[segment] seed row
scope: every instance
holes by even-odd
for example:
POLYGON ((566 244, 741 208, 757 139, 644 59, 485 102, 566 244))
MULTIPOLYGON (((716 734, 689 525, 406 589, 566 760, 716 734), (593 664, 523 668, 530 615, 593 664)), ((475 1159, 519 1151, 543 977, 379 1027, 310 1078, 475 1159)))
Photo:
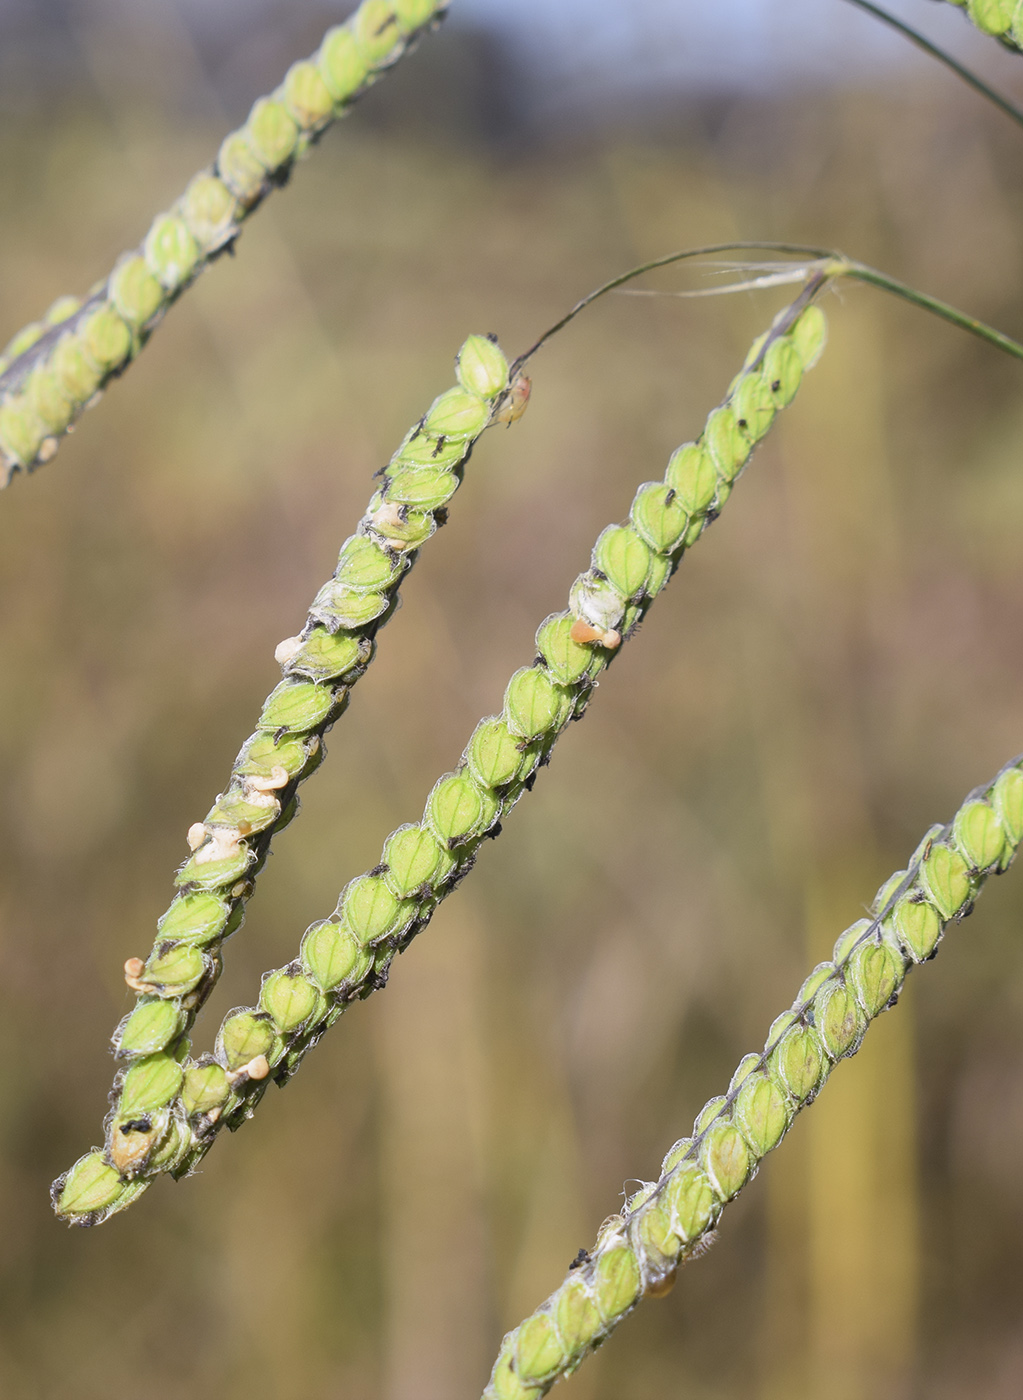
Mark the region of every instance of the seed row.
POLYGON ((75 420, 138 353, 168 308, 215 257, 232 247, 243 222, 273 188, 285 182, 293 165, 340 115, 442 17, 448 0, 366 0, 345 24, 329 29, 314 56, 292 65, 279 88, 254 104, 245 125, 225 138, 212 167, 197 174, 171 210, 156 216, 141 247, 121 257, 109 277, 94 286, 85 298, 60 297, 41 320, 24 327, 0 354, 0 487, 8 484, 15 470, 29 470, 49 460, 75 420))
MULTIPOLYGON (((766 434, 777 410, 792 401, 805 369, 815 362, 826 335, 823 314, 812 304, 794 321, 792 308, 757 342, 723 405, 712 412, 700 439, 673 452, 663 481, 640 486, 626 524, 606 528, 595 545, 591 567, 572 586, 568 611, 548 616, 537 632, 535 661, 515 672, 506 689, 502 714, 479 722, 456 770, 441 777, 430 794, 421 821, 398 828, 385 842, 379 865, 346 885, 333 915, 306 930, 297 958, 264 977, 258 1005, 232 1010, 220 1028, 213 1053, 188 1059, 183 1034, 147 1049, 132 1041, 138 1058, 119 1079, 103 1148, 87 1154, 53 1186, 56 1212, 72 1223, 95 1224, 127 1205, 160 1171, 182 1176, 194 1168, 224 1124, 234 1129, 252 1114, 271 1077, 284 1084, 306 1053, 351 1003, 385 984, 392 959, 427 925, 435 908, 471 869, 482 841, 498 834, 501 821, 532 783, 569 721, 582 716, 599 675, 672 575, 684 551, 717 516, 755 445, 766 434)), ((196 892, 183 899, 172 937, 190 956, 204 945, 205 912, 210 895, 196 892)), ((262 757, 261 773, 273 772, 270 757, 262 757)))
POLYGON ((646 1183, 600 1229, 595 1247, 538 1310, 505 1337, 483 1400, 536 1400, 577 1367, 646 1294, 657 1296, 669 1290, 680 1265, 706 1251, 725 1206, 756 1173, 761 1159, 781 1141, 797 1113, 815 1099, 837 1061, 855 1054, 871 1021, 896 1002, 909 968, 934 956, 946 927, 968 915, 987 876, 1007 869, 1023 836, 1023 755, 1004 767, 988 786, 972 792, 949 825, 932 827, 914 854, 907 870, 894 874, 876 895, 871 918, 858 921, 837 939, 832 961, 819 964, 804 982, 792 1006, 771 1025, 764 1050, 743 1057, 725 1095, 712 1099, 697 1117, 692 1136, 677 1142, 665 1157, 658 1182, 646 1183))
POLYGON ((997 38, 1006 46, 1014 50, 1023 49, 1023 0, 946 0, 951 4, 963 9, 974 25, 984 33, 997 38))

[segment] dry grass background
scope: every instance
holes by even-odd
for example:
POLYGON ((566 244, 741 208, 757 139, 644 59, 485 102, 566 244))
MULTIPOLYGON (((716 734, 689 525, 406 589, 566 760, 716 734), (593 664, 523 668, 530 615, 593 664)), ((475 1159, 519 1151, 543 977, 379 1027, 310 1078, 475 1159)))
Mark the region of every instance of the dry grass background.
MULTIPOLYGON (((0 1079, 0 1389, 25 1400, 143 1396, 148 1400, 457 1400, 479 1394, 499 1338, 555 1284, 632 1177, 650 1176, 670 1146, 923 831, 1021 746, 1023 472, 1019 366, 863 288, 830 299, 832 345, 728 504, 478 869, 397 964, 387 991, 355 1009, 241 1134, 219 1143, 196 1180, 160 1184, 127 1214, 94 1232, 63 1231, 48 1212, 47 1182, 96 1139, 112 1067, 104 1045, 127 1000, 119 968, 147 948, 190 823, 204 813, 275 674, 272 647, 294 629, 404 429, 451 379, 451 358, 466 332, 494 330, 515 353, 580 293, 634 261, 692 243, 749 236, 837 244, 1018 333, 1022 152, 1016 135, 946 81, 679 106, 647 120, 622 112, 575 131, 508 131, 480 50, 450 34, 389 80, 247 228, 238 254, 206 275, 50 466, 0 499, 3 1063, 0 1079)), ((1014 1398, 1023 1387, 1023 951, 1020 871, 994 886, 728 1214, 718 1245, 565 1386, 565 1400, 1014 1398)), ((778 304, 767 295, 710 302, 609 298, 536 361, 533 406, 515 430, 483 439, 445 530, 426 552, 295 824, 279 840, 210 1015, 254 998, 261 970, 280 963, 457 756, 587 559, 591 541, 702 421, 778 304)), ((85 288, 208 157, 226 124, 184 35, 81 30, 86 78, 1 129, 0 318, 13 331, 62 291, 85 288)))

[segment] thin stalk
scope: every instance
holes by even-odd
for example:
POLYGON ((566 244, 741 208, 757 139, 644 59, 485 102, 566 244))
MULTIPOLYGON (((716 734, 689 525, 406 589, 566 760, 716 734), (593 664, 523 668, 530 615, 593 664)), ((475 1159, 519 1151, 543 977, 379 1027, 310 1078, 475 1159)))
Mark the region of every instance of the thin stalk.
POLYGON ((818 965, 805 980, 792 1006, 771 1025, 763 1051, 743 1057, 725 1094, 711 1100, 696 1118, 692 1135, 677 1142, 665 1156, 658 1181, 645 1183, 601 1228, 595 1246, 572 1265, 564 1282, 531 1316, 506 1336, 482 1400, 538 1400, 596 1349, 645 1296, 661 1296, 672 1288, 678 1267, 706 1252, 725 1207, 754 1176, 763 1158, 778 1145, 798 1113, 812 1102, 839 1061, 856 1053, 872 1020, 896 1003, 908 971, 933 957, 948 925, 966 918, 989 876, 1008 869, 1023 838, 1023 755, 1004 767, 989 784, 970 793, 950 823, 930 828, 905 870, 895 873, 876 895, 871 916, 848 928, 836 942, 832 960, 818 965))
POLYGON ((950 54, 927 38, 913 27, 870 0, 847 0, 853 5, 878 19, 906 37, 920 49, 946 66, 957 76, 1023 128, 1023 111, 950 54))

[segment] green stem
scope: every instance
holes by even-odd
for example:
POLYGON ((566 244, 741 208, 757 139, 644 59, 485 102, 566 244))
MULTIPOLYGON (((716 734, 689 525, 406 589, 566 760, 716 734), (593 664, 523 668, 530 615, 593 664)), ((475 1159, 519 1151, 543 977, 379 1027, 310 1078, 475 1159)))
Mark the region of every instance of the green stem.
POLYGON ((920 49, 946 66, 962 80, 994 105, 1018 125, 1023 126, 1023 111, 989 85, 972 71, 907 23, 869 0, 847 0, 853 5, 878 19, 906 37, 920 49))
POLYGON ((692 1136, 678 1141, 665 1157, 658 1181, 643 1184, 619 1213, 603 1223, 596 1244, 541 1307, 505 1337, 483 1400, 538 1400, 600 1345, 645 1295, 659 1296, 671 1289, 678 1266, 701 1255, 710 1244, 724 1209, 756 1172, 762 1159, 779 1144, 797 1114, 815 1099, 837 1062, 856 1053, 871 1022, 896 1002, 908 970, 934 956, 947 925, 966 918, 989 875, 1007 870, 1023 837, 1023 755, 1008 763, 989 784, 970 793, 950 824, 930 829, 905 870, 895 873, 877 893, 871 918, 860 920, 838 938, 832 959, 811 971, 791 1007, 772 1023, 763 1051, 743 1057, 725 1094, 710 1101, 696 1119, 692 1136))

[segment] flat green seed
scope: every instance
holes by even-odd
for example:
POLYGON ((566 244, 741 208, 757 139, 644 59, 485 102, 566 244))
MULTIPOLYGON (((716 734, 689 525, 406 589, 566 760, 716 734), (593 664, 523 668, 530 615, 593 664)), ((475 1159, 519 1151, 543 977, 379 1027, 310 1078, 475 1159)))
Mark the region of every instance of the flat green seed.
POLYGON ((956 815, 953 830, 954 838, 971 868, 979 872, 998 866, 1004 853, 1006 841, 1005 834, 996 812, 988 802, 976 800, 965 804, 956 815))
POLYGON ((386 500, 398 505, 408 505, 430 511, 435 510, 449 501, 458 487, 459 479, 456 474, 439 467, 405 468, 389 479, 384 493, 386 500))
POLYGON ((60 1215, 75 1216, 89 1215, 102 1210, 114 1203, 126 1187, 116 1169, 106 1163, 101 1153, 93 1152, 80 1158, 68 1173, 57 1199, 57 1209, 60 1215))
POLYGON ((861 1005, 869 1018, 876 1016, 885 1008, 903 981, 905 968, 901 960, 887 943, 876 943, 868 941, 857 947, 849 961, 848 974, 861 1005))
POLYGON ((645 585, 649 572, 651 559, 649 547, 630 526, 609 526, 601 533, 593 552, 593 566, 605 574, 610 584, 627 599, 639 594, 645 585))
POLYGON ((670 1207, 662 1200, 643 1211, 639 1220, 638 1235, 653 1265, 663 1268, 665 1261, 674 1261, 680 1251, 682 1242, 680 1237, 674 1231, 670 1207))
POLYGON ((833 961, 836 965, 842 963, 848 956, 857 942, 870 926, 870 920, 865 918, 857 921, 841 934, 834 945, 833 954, 833 961))
POLYGON ((825 983, 813 1000, 813 1020, 826 1050, 832 1060, 840 1060, 846 1055, 854 1055, 859 1048, 867 1024, 852 988, 836 977, 834 981, 825 983))
POLYGON ((236 1070, 243 1067, 260 1055, 269 1056, 276 1037, 273 1024, 267 1014, 249 1010, 241 1010, 230 1016, 223 1022, 217 1037, 217 1058, 226 1063, 229 1070, 236 1070))
POLYGON ((690 442, 677 449, 669 460, 665 476, 666 484, 675 490, 679 503, 689 516, 704 513, 714 499, 718 486, 718 480, 713 461, 703 445, 690 442))
POLYGON ((164 1172, 172 1172, 183 1162, 193 1145, 193 1137, 190 1127, 178 1117, 171 1117, 164 1137, 153 1152, 149 1159, 147 1173, 164 1172))
POLYGON ((442 863, 442 852, 433 834, 418 824, 399 827, 385 842, 382 859, 388 867, 386 878, 389 886, 399 899, 407 898, 432 880, 442 863))
POLYGON ((478 435, 486 425, 490 412, 489 406, 477 394, 468 392, 462 388, 451 388, 434 400, 423 421, 424 430, 432 436, 464 440, 478 435))
POLYGON ((1010 768, 1000 775, 994 786, 992 797, 1004 827, 1012 844, 1016 847, 1023 838, 1023 773, 1017 768, 1010 768))
POLYGON ((793 1008, 802 1008, 803 1005, 812 1001, 819 988, 835 974, 835 968, 833 962, 825 962, 818 965, 804 981, 793 1003, 793 1008))
POLYGON ((630 511, 630 518, 636 531, 651 549, 665 555, 675 549, 688 527, 689 517, 674 488, 663 483, 647 483, 639 488, 630 511))
POLYGON ((108 293, 117 310, 129 325, 138 328, 144 326, 164 304, 165 291, 149 270, 143 257, 134 256, 120 263, 111 276, 108 288, 108 293))
POLYGON ((57 325, 74 315, 82 306, 81 298, 71 295, 64 295, 57 298, 51 305, 45 314, 44 319, 48 326, 57 325))
POLYGON ((693 1241, 705 1232, 718 1212, 719 1202, 707 1175, 696 1163, 686 1162, 675 1171, 665 1191, 665 1199, 671 1206, 677 1226, 677 1231, 685 1242, 693 1241))
POLYGON ((330 991, 347 978, 359 978, 369 966, 370 958, 363 951, 350 930, 332 921, 314 923, 307 931, 302 940, 301 955, 304 967, 324 991, 330 991))
POLYGON ((293 974, 281 970, 272 973, 263 980, 260 996, 260 1006, 271 1016, 279 1031, 285 1034, 290 1034, 312 1019, 318 1019, 325 1007, 321 991, 301 974, 293 974))
POLYGON ((907 871, 896 871, 885 883, 878 892, 871 907, 872 914, 876 915, 887 906, 889 901, 906 879, 907 871))
POLYGON ((626 1246, 617 1246, 602 1253, 599 1257, 593 1279, 593 1284, 597 1306, 606 1323, 618 1317, 629 1309, 637 1300, 641 1286, 640 1270, 634 1251, 626 1246))
POLYGON ((726 1100, 724 1096, 716 1096, 710 1100, 705 1105, 694 1122, 694 1136, 699 1137, 709 1126, 716 1119, 723 1113, 726 1107, 726 1100))
POLYGON ((504 713, 507 725, 512 734, 527 740, 537 738, 552 728, 559 716, 561 694, 544 669, 534 666, 517 670, 509 681, 504 698, 504 713))
POLYGON ((143 980, 161 991, 163 995, 181 996, 193 989, 206 974, 209 965, 200 948, 192 943, 179 943, 160 956, 150 958, 145 967, 143 980))
POLYGON ((437 0, 390 0, 403 34, 410 34, 421 28, 433 18, 439 8, 437 0))
POLYGON ((182 1067, 175 1058, 166 1054, 155 1054, 134 1064, 125 1075, 117 1103, 118 1114, 123 1119, 129 1119, 157 1112, 172 1100, 179 1091, 183 1075, 182 1067))
POLYGON ((968 867, 958 852, 948 845, 935 843, 922 865, 921 877, 931 898, 945 920, 955 917, 970 898, 971 886, 968 867))
POLYGON ((219 248, 233 235, 238 214, 238 205, 235 197, 222 180, 207 171, 193 177, 180 203, 180 211, 191 233, 204 253, 209 253, 219 248))
POLYGON ((368 659, 367 646, 363 639, 344 633, 333 634, 323 628, 315 628, 302 643, 300 648, 287 664, 288 672, 299 672, 320 681, 338 678, 368 659))
POLYGON ((358 592, 345 588, 332 579, 320 589, 310 610, 310 616, 331 630, 355 630, 366 626, 380 616, 391 605, 391 599, 387 594, 358 592))
POLYGON ((515 1369, 520 1378, 528 1383, 545 1379, 562 1366, 566 1357, 551 1317, 545 1313, 537 1313, 524 1321, 517 1330, 515 1353, 515 1369))
POLYGON ((122 364, 130 354, 132 346, 131 331, 115 308, 109 303, 98 308, 82 322, 78 328, 79 343, 88 359, 100 370, 106 373, 122 364))
POLYGON ((246 799, 244 792, 234 788, 221 796, 205 818, 205 824, 244 831, 247 837, 276 823, 281 813, 280 803, 274 799, 268 805, 256 805, 246 799))
POLYGON ((60 340, 51 357, 50 363, 61 388, 76 405, 81 406, 95 393, 103 377, 102 373, 86 356, 76 334, 72 332, 67 334, 60 340))
POLYGON ((515 1334, 511 1335, 512 1346, 500 1356, 492 1374, 491 1385, 497 1400, 538 1400, 542 1393, 542 1387, 527 1385, 518 1377, 513 1368, 513 1350, 515 1334))
POLYGON ((291 114, 302 128, 313 128, 333 116, 334 99, 317 65, 308 59, 292 64, 285 77, 283 87, 285 102, 291 114))
POLYGON ((752 447, 751 440, 738 424, 735 410, 729 403, 714 410, 709 416, 703 438, 703 442, 714 464, 718 475, 727 482, 733 481, 739 470, 748 458, 752 447))
POLYGON ((492 399, 506 388, 508 383, 508 363, 496 341, 481 335, 471 335, 464 342, 456 358, 456 375, 461 386, 469 393, 481 399, 492 399))
POLYGON ((185 1021, 184 1014, 175 1000, 142 1001, 138 1004, 116 1037, 118 1054, 129 1056, 141 1056, 153 1054, 164 1049, 176 1039, 184 1027, 185 1021))
POLYGON ((818 305, 812 303, 801 314, 787 335, 799 356, 804 372, 813 368, 818 362, 827 342, 827 321, 824 313, 818 305))
POLYGON ((75 405, 65 391, 60 378, 52 365, 44 362, 36 365, 26 381, 24 395, 27 406, 47 434, 58 434, 64 431, 74 416, 75 405))
POLYGON ((731 400, 737 426, 753 444, 759 442, 768 432, 772 424, 776 411, 769 384, 760 370, 740 377, 731 400))
POLYGON ((404 505, 397 511, 381 511, 385 503, 383 493, 376 493, 369 510, 373 532, 385 538, 391 548, 416 549, 432 536, 438 527, 434 515, 429 511, 418 510, 404 505))
POLYGON ((266 186, 266 169, 253 149, 244 131, 237 131, 227 136, 219 148, 216 163, 217 173, 230 192, 245 206, 249 206, 261 196, 266 186))
POLYGON ((303 733, 310 731, 323 722, 338 705, 340 697, 337 691, 329 685, 321 685, 313 682, 284 679, 271 693, 264 705, 257 727, 264 730, 303 733))
POLYGON ((577 1356, 590 1345, 603 1326, 600 1315, 583 1279, 571 1279, 559 1291, 555 1312, 557 1327, 563 1341, 572 1356, 577 1356))
POLYGON ((666 1155, 662 1162, 661 1173, 662 1177, 671 1173, 693 1147, 694 1139, 690 1138, 684 1138, 676 1142, 666 1155))
POLYGON ((29 349, 45 334, 47 327, 44 322, 36 322, 23 327, 8 343, 4 348, 3 355, 4 360, 8 362, 12 361, 29 349))
POLYGON ((392 6, 385 0, 363 0, 362 4, 349 21, 360 53, 370 67, 377 67, 389 56, 400 38, 400 33, 392 6))
POLYGON ((820 1039, 813 1028, 807 1026, 795 1025, 787 1032, 771 1057, 771 1065, 789 1092, 798 1102, 802 1103, 816 1093, 826 1075, 827 1068, 820 1039))
POLYGON ((728 1095, 733 1094, 759 1066, 761 1057, 756 1053, 748 1053, 743 1057, 732 1076, 729 1086, 728 1095))
POLYGON ((424 432, 421 426, 417 426, 406 437, 398 451, 391 460, 391 468, 394 473, 412 466, 426 466, 447 469, 464 460, 469 444, 459 439, 435 439, 424 432))
POLYGON ((787 1130, 789 1123, 789 1107, 786 1097, 775 1080, 768 1074, 758 1071, 745 1079, 736 1097, 733 1110, 735 1118, 758 1161, 775 1147, 787 1130))
POLYGON ((466 760, 470 773, 477 782, 487 788, 499 788, 510 782, 518 775, 522 765, 523 753, 519 746, 521 741, 509 729, 508 725, 500 718, 491 718, 480 721, 466 749, 466 760))
POLYGON ((340 551, 334 578, 343 587, 357 591, 378 591, 389 587, 403 573, 404 565, 401 560, 397 560, 377 542, 365 535, 357 535, 349 538, 340 551))
POLYGON ((267 171, 276 171, 290 159, 294 152, 298 140, 299 130, 297 124, 283 103, 273 98, 264 97, 257 100, 250 113, 244 128, 251 149, 267 171))
POLYGON ((574 620, 570 613, 560 613, 548 617, 537 631, 536 642, 538 653, 543 657, 554 680, 564 686, 573 686, 590 671, 594 662, 594 653, 591 647, 575 642, 570 635, 574 620))
POLYGON ((700 1154, 701 1161, 719 1197, 723 1200, 731 1199, 748 1180, 753 1164, 746 1141, 734 1123, 724 1120, 711 1125, 701 1145, 700 1154))
POLYGON ((942 932, 942 922, 936 909, 927 901, 906 896, 897 903, 892 915, 897 935, 903 947, 916 963, 924 961, 933 954, 942 932))
POLYGON ((175 291, 186 282, 195 269, 200 257, 199 247, 184 219, 172 214, 164 214, 155 219, 147 235, 144 246, 144 254, 150 269, 164 288, 170 291, 175 291))
POLYGON ((407 911, 407 907, 400 902, 380 876, 363 875, 350 882, 346 887, 339 902, 339 911, 347 926, 361 945, 371 945, 395 931, 407 911))
POLYGON ((238 881, 255 859, 255 853, 242 842, 233 853, 221 859, 200 861, 194 856, 184 863, 173 879, 177 888, 192 886, 200 890, 215 890, 238 881))
POLYGON ((5 454, 26 467, 33 463, 46 435, 46 429, 26 403, 23 396, 9 401, 0 408, 0 446, 5 454))
POLYGON ((966 9, 973 23, 985 33, 995 36, 1000 36, 1006 33, 1010 28, 1016 6, 1014 0, 967 0, 966 9))
POLYGON ((177 896, 157 925, 161 939, 175 942, 184 941, 201 946, 214 942, 225 932, 232 908, 227 901, 209 893, 195 893, 177 896))
POLYGON ((424 817, 442 844, 449 848, 463 841, 476 832, 484 816, 484 806, 481 793, 466 773, 460 772, 444 776, 435 785, 428 799, 424 817))
POLYGON ((316 60, 322 77, 335 102, 342 103, 354 96, 365 82, 368 75, 368 62, 360 51, 351 30, 345 26, 337 26, 327 32, 319 48, 316 60))
POLYGON ((273 734, 263 733, 248 741, 236 763, 236 773, 240 776, 272 777, 272 768, 283 767, 291 780, 297 777, 309 764, 310 758, 322 754, 322 746, 316 741, 315 753, 309 741, 285 735, 278 739, 273 734))
POLYGON ((801 382, 803 367, 799 354, 787 336, 775 340, 769 345, 764 358, 763 371, 776 407, 785 408, 793 399, 801 382))
POLYGON ((181 1089, 181 1100, 187 1116, 205 1114, 225 1103, 230 1093, 230 1085, 222 1065, 211 1063, 191 1066, 185 1071, 181 1089))

